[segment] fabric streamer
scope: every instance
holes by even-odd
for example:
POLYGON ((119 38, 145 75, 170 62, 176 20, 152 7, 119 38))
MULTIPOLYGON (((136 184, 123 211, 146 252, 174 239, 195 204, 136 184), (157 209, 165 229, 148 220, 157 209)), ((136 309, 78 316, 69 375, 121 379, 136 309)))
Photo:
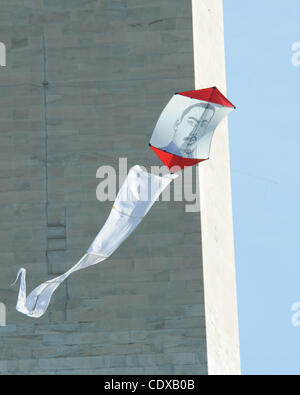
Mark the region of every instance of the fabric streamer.
POLYGON ((55 278, 43 283, 36 288, 26 297, 26 270, 22 267, 18 272, 16 280, 12 285, 16 283, 19 277, 21 277, 16 310, 28 316, 38 318, 46 312, 52 296, 54 292, 63 281, 72 273, 99 263, 108 258, 125 240, 135 229, 139 224, 162 192, 177 176, 173 174, 168 174, 162 177, 145 172, 141 167, 136 165, 130 171, 119 192, 109 216, 104 225, 90 246, 86 254, 70 269, 65 273, 55 278))

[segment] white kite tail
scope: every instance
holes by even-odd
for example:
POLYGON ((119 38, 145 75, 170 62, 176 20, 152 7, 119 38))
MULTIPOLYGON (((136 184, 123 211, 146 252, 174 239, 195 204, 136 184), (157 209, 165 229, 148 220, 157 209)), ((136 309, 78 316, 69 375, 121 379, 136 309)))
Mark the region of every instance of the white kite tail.
POLYGON ((144 171, 138 166, 134 166, 130 171, 119 192, 109 216, 104 225, 90 246, 86 254, 70 269, 65 273, 53 279, 47 281, 43 283, 36 288, 26 297, 26 271, 23 267, 19 270, 15 284, 21 275, 21 278, 17 304, 16 307, 17 311, 31 317, 39 318, 46 312, 52 296, 55 291, 62 282, 72 273, 96 264, 102 262, 110 256, 136 228, 162 192, 177 176, 173 174, 169 174, 162 177, 150 174, 144 171))
POLYGON ((16 308, 16 310, 28 316, 38 318, 42 316, 47 309, 51 299, 52 295, 61 283, 72 273, 76 271, 95 264, 100 262, 105 259, 103 256, 102 260, 100 257, 94 257, 86 253, 77 264, 73 266, 70 270, 63 274, 53 279, 47 281, 43 283, 36 288, 26 297, 26 269, 22 268, 18 271, 17 277, 15 281, 12 285, 16 283, 19 277, 21 276, 18 298, 16 308))

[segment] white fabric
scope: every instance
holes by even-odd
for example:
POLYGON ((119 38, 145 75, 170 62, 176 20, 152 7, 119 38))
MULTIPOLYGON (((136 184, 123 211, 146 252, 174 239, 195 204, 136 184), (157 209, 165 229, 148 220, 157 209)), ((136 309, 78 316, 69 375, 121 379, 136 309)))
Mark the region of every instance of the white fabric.
POLYGON ((36 288, 26 297, 26 271, 23 267, 18 271, 16 282, 21 275, 21 279, 16 310, 28 316, 38 318, 44 314, 50 302, 53 293, 64 280, 72 273, 96 264, 101 262, 110 256, 120 245, 134 230, 148 212, 161 193, 177 176, 172 174, 161 177, 147 173, 138 166, 134 166, 130 171, 120 190, 116 199, 112 210, 106 222, 92 243, 87 252, 80 261, 65 273, 40 285, 36 288))

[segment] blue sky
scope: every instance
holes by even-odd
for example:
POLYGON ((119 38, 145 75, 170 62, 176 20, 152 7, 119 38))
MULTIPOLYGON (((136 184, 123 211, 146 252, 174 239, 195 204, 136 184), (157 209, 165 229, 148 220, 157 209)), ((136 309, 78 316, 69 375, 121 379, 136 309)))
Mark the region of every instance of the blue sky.
POLYGON ((229 117, 230 135, 233 203, 238 295, 242 374, 300 374, 300 328, 292 325, 291 320, 294 313, 291 309, 294 302, 300 302, 300 106, 300 68, 292 65, 292 44, 300 41, 300 0, 276 0, 241 2, 234 0, 224 0, 225 34, 227 66, 227 96, 238 108, 229 117))

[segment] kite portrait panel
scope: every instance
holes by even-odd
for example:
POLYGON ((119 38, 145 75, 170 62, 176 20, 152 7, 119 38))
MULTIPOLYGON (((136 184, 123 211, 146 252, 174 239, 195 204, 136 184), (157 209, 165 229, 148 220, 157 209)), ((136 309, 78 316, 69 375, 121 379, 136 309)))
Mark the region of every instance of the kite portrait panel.
POLYGON ((175 94, 164 109, 159 118, 150 141, 150 146, 163 162, 168 167, 178 166, 182 168, 196 164, 209 158, 211 144, 214 132, 219 123, 235 108, 216 88, 210 88, 202 90, 185 92, 175 94))

